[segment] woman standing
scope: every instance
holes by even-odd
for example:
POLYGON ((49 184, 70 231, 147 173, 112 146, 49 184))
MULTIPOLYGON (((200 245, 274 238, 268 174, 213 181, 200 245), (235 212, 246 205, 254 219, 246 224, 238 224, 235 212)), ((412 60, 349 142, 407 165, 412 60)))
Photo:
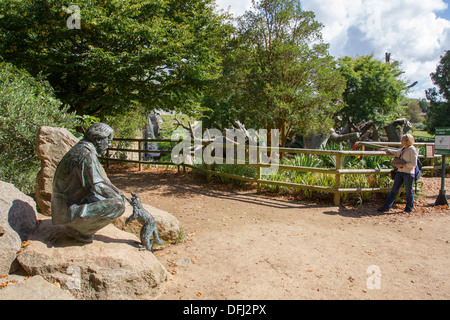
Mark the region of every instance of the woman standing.
POLYGON ((397 149, 381 148, 380 151, 385 151, 399 157, 405 162, 401 164, 395 164, 395 166, 398 170, 395 176, 393 186, 384 205, 376 210, 378 211, 383 212, 388 212, 394 203, 400 188, 404 183, 405 187, 407 204, 403 212, 410 213, 413 211, 414 204, 413 185, 415 172, 415 168, 417 164, 418 156, 418 150, 413 146, 415 141, 414 137, 410 134, 406 134, 402 136, 401 143, 403 148, 399 150, 397 149))

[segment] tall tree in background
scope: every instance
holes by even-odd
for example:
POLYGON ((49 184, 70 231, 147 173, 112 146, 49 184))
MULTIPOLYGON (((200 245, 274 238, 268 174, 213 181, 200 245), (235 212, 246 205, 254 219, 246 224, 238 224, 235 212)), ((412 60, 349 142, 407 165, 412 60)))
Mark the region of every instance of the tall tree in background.
POLYGON ((431 78, 433 82, 438 88, 431 88, 426 91, 426 96, 430 103, 425 123, 427 132, 434 135, 436 127, 450 127, 450 50, 445 52, 444 56, 441 56, 440 64, 437 67, 436 72, 431 74, 431 78))
POLYGON ((358 125, 363 124, 368 124, 374 131, 375 140, 379 137, 378 130, 394 120, 399 115, 397 111, 402 98, 408 87, 405 81, 400 78, 403 72, 399 67, 398 62, 384 62, 374 59, 372 55, 355 58, 349 57, 344 57, 339 59, 340 70, 347 82, 347 87, 343 96, 345 106, 339 114, 342 118, 343 126, 347 127, 349 131, 355 131, 359 130, 358 125))
POLYGON ((213 111, 208 113, 211 123, 227 125, 237 118, 249 128, 279 129, 280 139, 283 145, 292 132, 308 133, 332 126, 332 115, 340 108, 334 102, 339 99, 344 88, 344 82, 337 69, 333 57, 328 54, 328 45, 322 42, 321 31, 322 25, 314 19, 313 12, 302 11, 299 0, 263 0, 259 2, 253 1, 253 8, 238 19, 235 36, 231 39, 225 52, 223 76, 213 88, 212 92, 205 100, 205 105, 213 111))
POLYGON ((425 119, 422 115, 422 111, 418 100, 414 99, 409 102, 407 107, 406 108, 406 115, 408 119, 411 123, 423 123, 425 119))
POLYGON ((198 106, 198 100, 206 84, 217 76, 219 63, 217 48, 228 31, 224 23, 225 17, 215 13, 214 0, 192 0, 188 1, 168 0, 87 0, 74 1, 78 6, 65 7, 71 3, 63 0, 1 0, 0 5, 0 54, 5 60, 27 70, 34 76, 43 73, 54 88, 58 98, 79 114, 104 115, 125 112, 137 105, 142 105, 151 110, 155 108, 190 112, 198 106))

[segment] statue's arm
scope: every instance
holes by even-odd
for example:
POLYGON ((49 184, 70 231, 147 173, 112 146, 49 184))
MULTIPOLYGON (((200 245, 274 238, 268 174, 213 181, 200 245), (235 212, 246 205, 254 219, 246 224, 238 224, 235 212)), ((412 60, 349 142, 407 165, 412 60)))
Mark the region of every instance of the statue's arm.
POLYGON ((113 198, 120 198, 125 201, 124 194, 108 180, 103 177, 100 169, 100 165, 96 156, 92 155, 85 158, 82 169, 83 184, 90 187, 94 193, 106 199, 113 198))

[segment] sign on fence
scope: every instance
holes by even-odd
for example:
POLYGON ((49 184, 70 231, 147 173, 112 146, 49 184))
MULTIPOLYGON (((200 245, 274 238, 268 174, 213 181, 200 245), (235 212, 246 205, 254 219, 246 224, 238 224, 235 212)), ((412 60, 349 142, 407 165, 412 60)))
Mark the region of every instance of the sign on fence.
POLYGON ((436 128, 435 141, 435 154, 448 155, 450 155, 450 127, 445 127, 447 128, 436 128))

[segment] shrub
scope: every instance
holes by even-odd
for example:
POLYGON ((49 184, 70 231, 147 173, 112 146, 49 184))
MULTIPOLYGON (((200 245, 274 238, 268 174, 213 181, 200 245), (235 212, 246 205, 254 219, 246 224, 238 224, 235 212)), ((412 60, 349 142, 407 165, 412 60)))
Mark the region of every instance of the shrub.
POLYGON ((53 90, 49 84, 41 78, 34 78, 25 71, 17 68, 11 64, 0 61, 0 154, 1 158, 0 167, 0 180, 14 184, 17 188, 26 193, 31 193, 34 189, 36 175, 40 167, 40 162, 34 152, 38 130, 42 126, 57 126, 72 129, 76 124, 75 114, 68 112, 68 108, 55 98, 53 90))

